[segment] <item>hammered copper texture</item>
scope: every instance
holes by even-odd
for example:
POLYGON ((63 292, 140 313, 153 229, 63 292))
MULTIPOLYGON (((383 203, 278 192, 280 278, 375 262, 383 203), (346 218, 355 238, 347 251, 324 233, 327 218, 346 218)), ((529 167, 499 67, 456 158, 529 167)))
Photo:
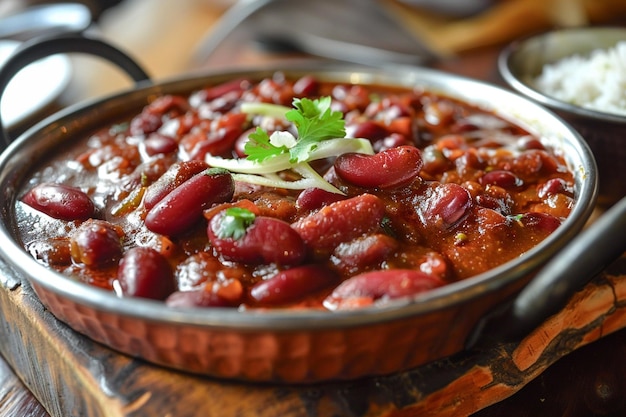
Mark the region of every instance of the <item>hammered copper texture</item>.
MULTIPOLYGON (((420 316, 365 326, 331 329, 282 332, 228 330, 181 324, 176 326, 94 309, 61 296, 34 283, 33 287, 43 304, 59 319, 80 333, 123 353, 166 367, 209 376, 236 380, 305 383, 329 380, 355 379, 366 376, 385 375, 412 368, 454 353, 462 348, 463 341, 477 318, 484 313, 484 309, 455 307, 420 316), (453 329, 448 333, 440 331, 442 325, 453 329)), ((485 309, 490 305, 488 300, 483 305, 485 309)))

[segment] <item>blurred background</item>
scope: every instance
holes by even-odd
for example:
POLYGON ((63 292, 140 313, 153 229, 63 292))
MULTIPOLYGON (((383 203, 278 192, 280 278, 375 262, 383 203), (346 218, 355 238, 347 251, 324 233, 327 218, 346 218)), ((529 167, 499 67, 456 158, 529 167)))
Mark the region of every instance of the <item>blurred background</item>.
MULTIPOLYGON (((92 24, 89 29, 125 50, 137 59, 155 79, 176 76, 201 69, 246 65, 293 56, 295 51, 305 56, 311 55, 375 65, 404 64, 423 64, 433 60, 445 60, 478 48, 500 44, 553 27, 565 27, 617 21, 626 14, 626 0, 300 0, 81 0, 76 2, 84 6, 89 12, 92 24)), ((73 80, 65 93, 65 99, 69 102, 112 91, 129 84, 125 76, 92 58, 78 56, 72 58, 73 80)), ((0 18, 13 16, 35 6, 48 5, 60 2, 25 0, 1 0, 0 5, 0 18)))

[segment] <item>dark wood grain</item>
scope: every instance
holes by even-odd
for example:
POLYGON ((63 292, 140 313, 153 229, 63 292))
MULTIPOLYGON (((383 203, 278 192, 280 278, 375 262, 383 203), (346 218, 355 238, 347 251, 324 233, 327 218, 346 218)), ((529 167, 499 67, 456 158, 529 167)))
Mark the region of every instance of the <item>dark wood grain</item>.
POLYGON ((43 407, 26 387, 22 383, 2 357, 0 361, 0 416, 38 417, 48 417, 49 415, 43 407))

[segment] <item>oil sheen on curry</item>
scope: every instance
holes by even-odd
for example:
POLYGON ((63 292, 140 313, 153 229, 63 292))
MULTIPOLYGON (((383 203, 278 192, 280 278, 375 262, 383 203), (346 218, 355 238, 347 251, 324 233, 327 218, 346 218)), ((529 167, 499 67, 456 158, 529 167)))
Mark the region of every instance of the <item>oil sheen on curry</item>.
POLYGON ((25 247, 37 261, 85 283, 110 290, 120 297, 139 297, 161 300, 170 307, 230 307, 242 310, 275 308, 354 309, 414 295, 485 272, 523 254, 559 227, 574 203, 574 178, 561 155, 521 127, 493 113, 430 91, 323 82, 310 75, 293 81, 280 73, 259 81, 239 79, 181 96, 169 95, 156 98, 139 113, 122 122, 100 129, 35 172, 17 203, 19 230, 25 247))

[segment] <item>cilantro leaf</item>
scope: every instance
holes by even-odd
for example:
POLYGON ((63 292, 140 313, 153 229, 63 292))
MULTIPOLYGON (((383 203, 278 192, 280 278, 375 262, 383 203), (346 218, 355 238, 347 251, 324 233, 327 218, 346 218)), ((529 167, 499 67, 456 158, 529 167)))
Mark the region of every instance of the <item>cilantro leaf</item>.
POLYGON ((290 157, 290 161, 296 163, 306 161, 309 157, 311 152, 315 150, 319 142, 330 139, 346 137, 345 124, 342 113, 331 109, 331 98, 326 96, 319 99, 312 100, 305 98, 300 99, 296 98, 293 102, 294 109, 285 114, 286 119, 290 121, 296 126, 298 133, 298 140, 295 146, 289 149, 290 157))
MULTIPOLYGON (((259 127, 248 136, 248 140, 244 146, 245 158, 224 158, 207 154, 204 159, 210 166, 223 168, 233 172, 233 180, 269 187, 292 189, 301 189, 313 187, 320 188, 333 193, 344 194, 330 183, 308 164, 315 160, 330 158, 349 152, 368 154, 375 154, 369 139, 355 138, 346 138, 345 122, 341 111, 332 111, 332 97, 323 97, 318 99, 294 98, 292 110, 281 105, 247 102, 241 104, 241 110, 244 114, 276 118, 282 117, 296 128, 297 136, 287 130, 283 131, 277 130, 270 134, 259 127), (288 169, 301 176, 295 180, 282 178, 279 173, 288 169)), ((246 231, 235 232, 229 229, 235 220, 227 220, 223 234, 243 235, 246 231)))
POLYGON ((237 240, 244 236, 248 227, 253 223, 256 217, 254 213, 247 209, 238 207, 232 207, 225 210, 220 223, 216 231, 216 235, 221 238, 231 238, 237 240))
POLYGON ((258 162, 262 162, 269 158, 288 152, 288 149, 284 146, 277 147, 270 142, 270 138, 266 131, 259 127, 257 127, 255 132, 251 133, 248 137, 248 140, 244 146, 244 151, 247 155, 247 159, 253 160, 258 162))
MULTIPOLYGON (((272 143, 269 134, 259 127, 247 138, 249 139, 244 146, 244 151, 247 155, 247 159, 258 162, 262 162, 268 159, 285 153, 289 153, 291 163, 298 163, 308 161, 310 154, 317 148, 317 144, 325 140, 345 137, 345 123, 342 112, 331 110, 332 98, 326 96, 318 99, 298 98, 293 99, 293 108, 285 110, 284 117, 297 128, 298 136, 294 146, 276 146, 272 143)), ((257 110, 255 111, 268 110, 263 105, 244 109, 247 111, 257 110)), ((274 112, 282 106, 272 106, 270 110, 274 112)))

